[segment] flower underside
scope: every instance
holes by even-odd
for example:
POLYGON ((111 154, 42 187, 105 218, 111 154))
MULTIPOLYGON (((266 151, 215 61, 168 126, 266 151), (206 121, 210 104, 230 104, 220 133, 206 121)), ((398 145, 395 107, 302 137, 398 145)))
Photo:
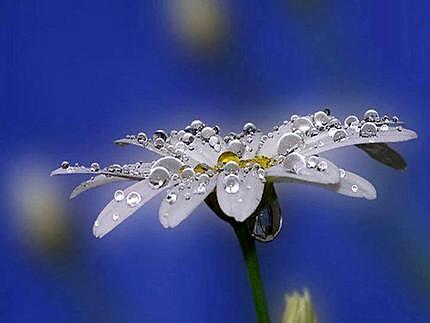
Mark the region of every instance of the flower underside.
POLYGON ((376 199, 376 190, 367 180, 353 173, 343 170, 319 155, 332 149, 353 145, 361 149, 373 158, 395 169, 406 169, 406 163, 400 155, 387 145, 387 143, 404 141, 416 138, 416 133, 405 128, 398 118, 380 117, 375 110, 369 109, 360 120, 357 116, 349 116, 342 123, 327 110, 300 117, 295 115, 265 135, 251 123, 245 124, 242 131, 221 137, 218 126, 207 126, 197 119, 184 129, 167 133, 161 130, 156 131, 150 139, 144 132, 115 141, 119 145, 134 145, 161 154, 161 158, 150 163, 139 162, 123 165, 115 164, 105 167, 93 162, 89 167, 64 162, 50 175, 69 174, 89 174, 91 178, 77 186, 71 194, 71 199, 87 190, 109 183, 128 180, 137 182, 124 190, 115 191, 113 199, 102 211, 95 222, 93 232, 98 237, 104 236, 160 192, 167 191, 159 210, 159 219, 164 227, 175 227, 191 214, 201 202, 206 201, 212 209, 217 209, 217 214, 229 221, 243 222, 248 220, 255 238, 262 241, 272 240, 279 231, 282 221, 273 182, 309 183, 344 195, 369 199, 376 199))

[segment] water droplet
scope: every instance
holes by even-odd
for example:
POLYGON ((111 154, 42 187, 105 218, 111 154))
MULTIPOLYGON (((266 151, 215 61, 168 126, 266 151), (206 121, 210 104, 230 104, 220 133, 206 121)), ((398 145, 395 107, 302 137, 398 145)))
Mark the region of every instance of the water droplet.
POLYGON ((355 115, 351 115, 347 117, 344 122, 345 127, 347 127, 347 128, 351 126, 352 125, 357 125, 359 124, 359 120, 355 115))
POLYGON ((153 137, 154 141, 158 138, 164 139, 162 140, 165 141, 167 140, 167 135, 165 131, 163 130, 158 130, 154 132, 153 137))
POLYGON ((191 199, 191 194, 188 192, 187 191, 184 195, 186 201, 187 199, 187 201, 191 199))
POLYGON ((339 129, 335 131, 333 135, 333 141, 335 142, 339 142, 346 139, 348 135, 348 133, 343 129, 339 129))
POLYGON ((112 216, 113 221, 115 221, 115 222, 119 220, 119 214, 115 213, 113 213, 112 216))
POLYGON ((302 131, 305 134, 311 129, 313 125, 311 121, 308 118, 304 117, 298 117, 300 118, 295 119, 293 123, 292 129, 293 131, 298 130, 302 131))
POLYGON ((128 206, 134 207, 138 205, 141 201, 141 195, 137 192, 131 192, 127 195, 126 200, 128 206))
POLYGON ((367 123, 364 123, 360 130, 360 135, 363 137, 371 137, 376 136, 377 132, 377 126, 373 123, 369 122, 365 122, 367 123))
POLYGON ((239 164, 235 161, 231 160, 233 161, 228 161, 224 166, 224 171, 226 171, 228 173, 232 173, 238 171, 240 167, 239 168, 239 164))
POLYGON ((209 175, 205 174, 201 174, 198 178, 198 182, 202 184, 206 184, 205 185, 209 184, 210 179, 209 175))
POLYGON ((339 170, 339 174, 341 178, 344 178, 346 175, 346 171, 345 170, 340 168, 339 170))
POLYGON ((245 149, 245 145, 239 140, 238 139, 234 139, 230 141, 228 145, 230 151, 231 151, 239 156, 243 156, 241 155, 243 154, 245 149))
POLYGON ((272 241, 276 238, 280 231, 282 226, 282 221, 281 210, 277 199, 276 199, 267 206, 258 210, 255 219, 255 221, 252 226, 252 236, 257 240, 263 242, 268 242, 272 241))
POLYGON ((274 136, 272 132, 270 132, 267 134, 268 138, 273 138, 273 136, 274 136))
POLYGON ((177 193, 175 192, 169 192, 166 196, 166 200, 168 204, 172 205, 173 204, 177 201, 177 193))
POLYGON ((318 163, 317 168, 320 171, 325 171, 327 169, 328 165, 326 161, 324 160, 322 160, 318 163))
POLYGON ((137 141, 142 144, 146 142, 147 140, 147 135, 145 133, 141 132, 137 134, 137 141))
POLYGON ((302 138, 297 134, 292 133, 288 133, 286 134, 285 134, 279 139, 278 144, 278 154, 282 155, 286 155, 299 147, 299 145, 302 141, 302 138))
POLYGON ((191 144, 194 140, 194 136, 190 133, 185 133, 182 137, 182 141, 187 145, 191 144))
POLYGON ((95 228, 96 227, 99 227, 99 223, 97 219, 94 223, 95 228))
POLYGON ((357 192, 358 190, 358 186, 355 184, 354 183, 351 187, 351 189, 353 192, 357 192))
POLYGON ((224 188, 226 192, 230 194, 234 194, 238 192, 240 187, 239 181, 239 177, 236 175, 230 174, 225 177, 223 183, 224 181, 224 188))
POLYGON ((197 188, 196 192, 200 195, 206 193, 206 184, 202 183, 200 183, 197 188))
POLYGON ((204 125, 204 123, 200 120, 195 120, 191 122, 190 126, 194 129, 199 130, 203 129, 204 125))
POLYGON ((288 171, 296 173, 303 167, 306 165, 305 160, 303 156, 297 153, 292 153, 288 155, 287 155, 285 159, 282 164, 284 168, 288 171))
POLYGON ((388 131, 389 130, 389 126, 387 124, 383 124, 380 128, 381 131, 388 131))
POLYGON ((154 147, 158 149, 162 148, 165 144, 165 140, 163 138, 159 137, 158 139, 157 137, 154 141, 154 147))
POLYGON ((308 168, 315 168, 317 165, 319 161, 319 158, 316 156, 311 156, 307 159, 306 164, 308 168))
POLYGON ((256 130, 257 129, 255 125, 254 124, 249 122, 250 123, 246 123, 243 127, 243 132, 246 134, 254 133, 256 130))
POLYGON ((316 127, 320 129, 324 128, 327 123, 328 123, 330 119, 326 113, 322 111, 319 111, 314 114, 313 119, 316 127))
POLYGON ((100 170, 100 166, 99 163, 95 162, 93 162, 90 166, 91 171, 95 172, 100 170))
POLYGON ((61 164, 61 168, 64 169, 70 168, 69 167, 70 165, 68 161, 63 161, 61 164))
POLYGON ((295 114, 293 115, 291 115, 290 120, 290 121, 294 121, 299 118, 299 116, 295 114))
POLYGON ((194 177, 195 176, 195 172, 193 168, 189 167, 184 167, 180 172, 182 178, 185 179, 190 179, 194 177))
POLYGON ((373 122, 379 120, 379 115, 377 111, 373 109, 369 109, 364 113, 364 117, 363 117, 365 121, 368 121, 373 122))
POLYGON ((170 174, 166 168, 159 166, 152 168, 149 175, 149 181, 152 186, 157 189, 163 187, 168 181, 170 177, 170 174))
POLYGON ((125 196, 125 194, 123 190, 118 190, 114 192, 114 200, 117 202, 119 202, 123 200, 125 196))
POLYGON ((211 138, 211 137, 215 135, 215 130, 213 128, 209 127, 206 127, 202 129, 201 134, 202 138, 207 140, 211 138))
POLYGON ((260 181, 264 182, 266 181, 265 176, 265 170, 263 168, 259 168, 257 171, 257 176, 260 181))
POLYGON ((211 136, 209 139, 209 145, 213 147, 219 143, 219 139, 218 136, 214 135, 215 136, 211 136))

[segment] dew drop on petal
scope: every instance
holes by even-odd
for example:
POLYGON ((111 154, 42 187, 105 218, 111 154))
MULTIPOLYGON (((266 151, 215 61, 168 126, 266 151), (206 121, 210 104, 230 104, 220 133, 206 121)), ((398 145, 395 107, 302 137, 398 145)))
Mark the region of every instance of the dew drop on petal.
POLYGON ((389 129, 388 125, 385 124, 381 126, 380 129, 381 131, 385 131, 389 130, 389 129))
POLYGON ((61 168, 64 169, 70 168, 69 167, 70 165, 68 161, 63 161, 61 164, 61 168))
POLYGON ((253 133, 255 132, 257 128, 256 127, 254 124, 249 122, 250 123, 246 123, 243 127, 243 129, 244 133, 248 134, 253 133))
POLYGON ((365 122, 367 123, 364 123, 360 130, 360 135, 363 137, 371 137, 376 136, 377 132, 377 126, 373 123, 369 122, 365 122))
POLYGON ((358 186, 355 184, 351 186, 351 190, 354 192, 357 192, 358 190, 358 186))
POLYGON ((325 171, 327 169, 328 165, 326 161, 324 160, 322 160, 318 163, 317 168, 320 171, 325 171))
POLYGON ((307 159, 306 164, 308 168, 315 168, 317 165, 319 161, 319 158, 316 156, 311 156, 307 159))
POLYGON ((126 198, 126 201, 129 206, 134 207, 138 205, 141 201, 141 196, 138 192, 134 192, 134 191, 128 194, 126 198))
POLYGON ((209 127, 206 127, 202 129, 201 134, 202 138, 206 140, 208 140, 213 136, 214 136, 216 132, 215 131, 213 128, 209 127))
POLYGON ((173 204, 177 201, 177 193, 175 192, 169 192, 166 196, 166 200, 168 204, 172 205, 173 204))
POLYGON ((224 166, 224 171, 228 172, 229 173, 235 172, 239 170, 239 165, 236 161, 230 160, 232 161, 228 161, 224 166))
POLYGON ((245 146, 240 140, 236 139, 232 140, 231 140, 228 145, 230 151, 231 151, 241 157, 245 150, 245 146))
POLYGON ((298 134, 292 133, 286 133, 279 139, 278 144, 278 154, 283 155, 285 155, 289 153, 295 149, 298 148, 299 144, 302 142, 302 138, 298 134))
POLYGON ((225 177, 223 182, 225 191, 230 194, 234 194, 238 192, 240 187, 239 178, 237 175, 230 174, 225 177))
POLYGON ((100 166, 99 163, 95 162, 93 162, 90 166, 91 171, 96 172, 100 170, 100 166))
POLYGON ((154 147, 158 149, 162 148, 165 144, 165 140, 163 138, 159 137, 155 139, 154 142, 154 147))
POLYGON ((113 221, 118 221, 119 219, 119 214, 115 213, 113 213, 112 217, 113 221))
POLYGON ((149 175, 149 181, 152 186, 157 189, 162 187, 166 184, 170 177, 170 175, 167 169, 163 167, 159 166, 152 168, 149 175))
POLYGON ((344 122, 345 127, 350 127, 352 125, 357 125, 359 124, 359 120, 355 115, 351 115, 347 117, 344 122))
POLYGON ((379 120, 379 115, 377 111, 373 109, 369 109, 364 113, 364 117, 363 117, 365 121, 375 121, 379 120))
POLYGON ((308 118, 304 117, 300 117, 296 119, 295 119, 293 123, 292 129, 293 131, 298 130, 299 130, 305 134, 311 129, 313 125, 311 121, 308 118))
POLYGON ((328 123, 330 119, 326 113, 322 111, 319 111, 315 113, 313 119, 314 119, 314 123, 316 127, 321 129, 322 128, 328 123))
POLYGON ((335 131, 333 135, 333 141, 335 142, 339 142, 347 138, 348 134, 347 133, 344 129, 339 129, 335 131))
POLYGON ((148 139, 146 134, 142 132, 141 132, 137 134, 137 141, 142 144, 143 143, 147 141, 147 139, 148 139))
POLYGON ((339 174, 341 178, 343 178, 347 175, 346 174, 345 170, 340 168, 339 170, 339 174))
POLYGON ((124 191, 120 190, 118 190, 114 192, 114 200, 117 202, 119 202, 123 200, 125 196, 125 195, 124 191))
POLYGON ((285 159, 282 164, 284 168, 288 171, 294 172, 297 173, 297 171, 306 165, 304 157, 302 155, 295 153, 293 153, 288 155, 285 159))

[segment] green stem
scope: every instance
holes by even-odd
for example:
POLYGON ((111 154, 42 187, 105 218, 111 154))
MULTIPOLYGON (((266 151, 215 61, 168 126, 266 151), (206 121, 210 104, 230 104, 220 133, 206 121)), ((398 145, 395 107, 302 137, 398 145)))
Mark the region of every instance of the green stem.
POLYGON ((235 223, 233 227, 240 244, 243 256, 247 269, 249 282, 252 290, 255 307, 258 320, 259 323, 269 323, 270 321, 268 310, 266 303, 265 294, 260 272, 258 257, 256 251, 255 240, 250 234, 247 225, 244 223, 235 223))
MULTIPOLYGON (((224 213, 219 205, 216 194, 217 193, 213 192, 204 200, 207 204, 215 213, 220 218, 230 224, 233 228, 240 243, 241 248, 248 274, 249 282, 252 290, 255 307, 258 320, 259 323, 270 323, 270 320, 268 310, 266 303, 264 290, 259 267, 258 257, 256 251, 255 241, 250 232, 247 221, 243 222, 236 222, 233 218, 228 216, 224 213)), ((261 205, 265 205, 275 199, 276 199, 276 194, 274 191, 273 185, 266 185, 265 190, 268 194, 263 194, 263 200, 261 201, 261 205)))

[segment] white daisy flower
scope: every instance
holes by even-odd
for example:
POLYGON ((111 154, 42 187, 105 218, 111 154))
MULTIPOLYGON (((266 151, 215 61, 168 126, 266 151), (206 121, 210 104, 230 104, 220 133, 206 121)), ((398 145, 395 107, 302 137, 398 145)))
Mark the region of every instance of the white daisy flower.
POLYGON ((134 145, 157 153, 164 156, 150 163, 138 162, 131 164, 102 167, 96 162, 87 167, 64 162, 50 175, 69 174, 87 174, 93 177, 74 188, 71 199, 87 190, 104 184, 127 180, 137 182, 124 190, 115 191, 111 202, 102 210, 94 224, 93 232, 96 237, 103 237, 159 193, 165 194, 159 209, 159 219, 164 228, 174 228, 184 220, 204 201, 221 217, 227 221, 248 222, 250 230, 255 239, 268 242, 276 237, 282 225, 281 213, 273 184, 277 182, 307 183, 349 196, 370 199, 376 199, 376 190, 367 180, 351 172, 346 171, 319 155, 327 151, 345 146, 354 145, 363 150, 372 157, 393 168, 406 169, 406 164, 402 157, 385 143, 410 140, 418 137, 414 131, 405 129, 397 117, 380 117, 374 109, 367 110, 362 119, 350 115, 342 122, 330 115, 330 111, 326 109, 307 116, 292 116, 290 120, 274 127, 272 131, 264 134, 251 123, 246 123, 240 133, 231 133, 224 137, 220 135, 218 126, 207 126, 197 119, 184 129, 167 134, 160 129, 149 138, 144 132, 115 141, 120 145, 134 145))

